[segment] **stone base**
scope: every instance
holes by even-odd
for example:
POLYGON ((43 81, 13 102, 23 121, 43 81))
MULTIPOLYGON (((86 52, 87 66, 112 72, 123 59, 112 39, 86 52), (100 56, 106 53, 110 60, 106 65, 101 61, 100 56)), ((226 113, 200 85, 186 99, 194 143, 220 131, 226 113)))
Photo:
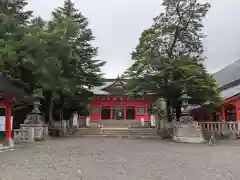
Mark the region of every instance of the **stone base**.
POLYGON ((176 142, 193 143, 204 143, 205 141, 203 137, 203 135, 200 127, 190 124, 185 124, 183 125, 177 125, 175 128, 173 135, 173 140, 176 142))
POLYGON ((9 143, 9 147, 12 148, 15 146, 13 139, 12 138, 7 142, 9 143))
POLYGON ((11 138, 10 140, 5 140, 2 142, 0 142, 0 152, 2 151, 9 150, 15 149, 14 148, 14 142, 11 138))
POLYGON ((14 146, 14 142, 12 138, 10 140, 6 140, 3 142, 3 146, 6 147, 13 148, 14 146))

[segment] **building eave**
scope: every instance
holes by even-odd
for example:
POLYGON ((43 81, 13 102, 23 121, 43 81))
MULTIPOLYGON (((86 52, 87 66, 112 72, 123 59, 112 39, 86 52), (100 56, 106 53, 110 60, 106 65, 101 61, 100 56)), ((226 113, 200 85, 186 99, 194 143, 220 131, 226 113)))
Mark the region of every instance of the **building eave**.
POLYGON ((8 80, 1 72, 0 74, 0 94, 3 96, 10 96, 14 98, 18 101, 24 101, 24 100, 28 95, 24 89, 24 88, 17 87, 10 82, 10 80, 8 80))

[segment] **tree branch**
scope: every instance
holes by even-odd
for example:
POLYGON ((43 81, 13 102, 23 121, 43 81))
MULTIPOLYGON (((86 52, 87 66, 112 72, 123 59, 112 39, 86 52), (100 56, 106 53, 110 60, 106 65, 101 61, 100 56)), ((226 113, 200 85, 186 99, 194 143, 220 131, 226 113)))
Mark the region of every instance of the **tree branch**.
POLYGON ((179 8, 180 0, 178 0, 177 4, 176 5, 176 10, 179 17, 179 21, 177 25, 176 30, 174 34, 174 38, 171 46, 170 47, 169 52, 168 50, 168 55, 171 59, 173 55, 173 50, 176 44, 178 38, 179 32, 179 26, 181 22, 183 15, 180 14, 179 8))

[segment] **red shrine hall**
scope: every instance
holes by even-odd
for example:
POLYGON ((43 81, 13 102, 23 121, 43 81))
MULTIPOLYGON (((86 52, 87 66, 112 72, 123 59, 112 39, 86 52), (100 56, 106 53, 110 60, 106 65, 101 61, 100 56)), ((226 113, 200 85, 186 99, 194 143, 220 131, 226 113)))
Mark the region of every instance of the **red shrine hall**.
POLYGON ((94 94, 91 101, 90 106, 90 119, 93 120, 142 120, 140 119, 149 120, 150 118, 148 113, 148 109, 151 103, 152 103, 153 97, 149 95, 134 97, 136 98, 126 95, 126 88, 127 80, 119 77, 116 79, 104 79, 104 85, 100 87, 97 87, 92 90, 94 94))

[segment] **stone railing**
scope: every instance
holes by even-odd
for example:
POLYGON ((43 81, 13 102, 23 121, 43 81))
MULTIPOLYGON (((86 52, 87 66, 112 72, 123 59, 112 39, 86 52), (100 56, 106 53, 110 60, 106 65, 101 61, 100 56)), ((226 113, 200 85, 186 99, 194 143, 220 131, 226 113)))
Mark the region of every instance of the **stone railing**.
POLYGON ((23 141, 28 142, 33 142, 34 140, 34 128, 20 128, 22 129, 17 129, 13 130, 14 136, 14 138, 13 136, 15 142, 23 141))
POLYGON ((27 129, 32 127, 33 129, 34 127, 34 135, 37 137, 43 135, 48 135, 48 127, 47 125, 39 124, 21 124, 20 126, 21 130, 23 128, 27 129))
POLYGON ((235 132, 239 132, 240 130, 240 124, 237 122, 199 122, 198 124, 200 125, 202 130, 206 132, 212 132, 223 131, 230 130, 235 132))
POLYGON ((48 133, 48 127, 47 125, 37 124, 21 124, 19 129, 12 130, 14 131, 14 141, 25 141, 32 142, 36 140, 43 140, 46 135, 47 137, 48 133))
POLYGON ((55 121, 54 124, 54 128, 61 129, 65 129, 69 127, 69 123, 68 125, 67 120, 62 120, 64 121, 55 121))

